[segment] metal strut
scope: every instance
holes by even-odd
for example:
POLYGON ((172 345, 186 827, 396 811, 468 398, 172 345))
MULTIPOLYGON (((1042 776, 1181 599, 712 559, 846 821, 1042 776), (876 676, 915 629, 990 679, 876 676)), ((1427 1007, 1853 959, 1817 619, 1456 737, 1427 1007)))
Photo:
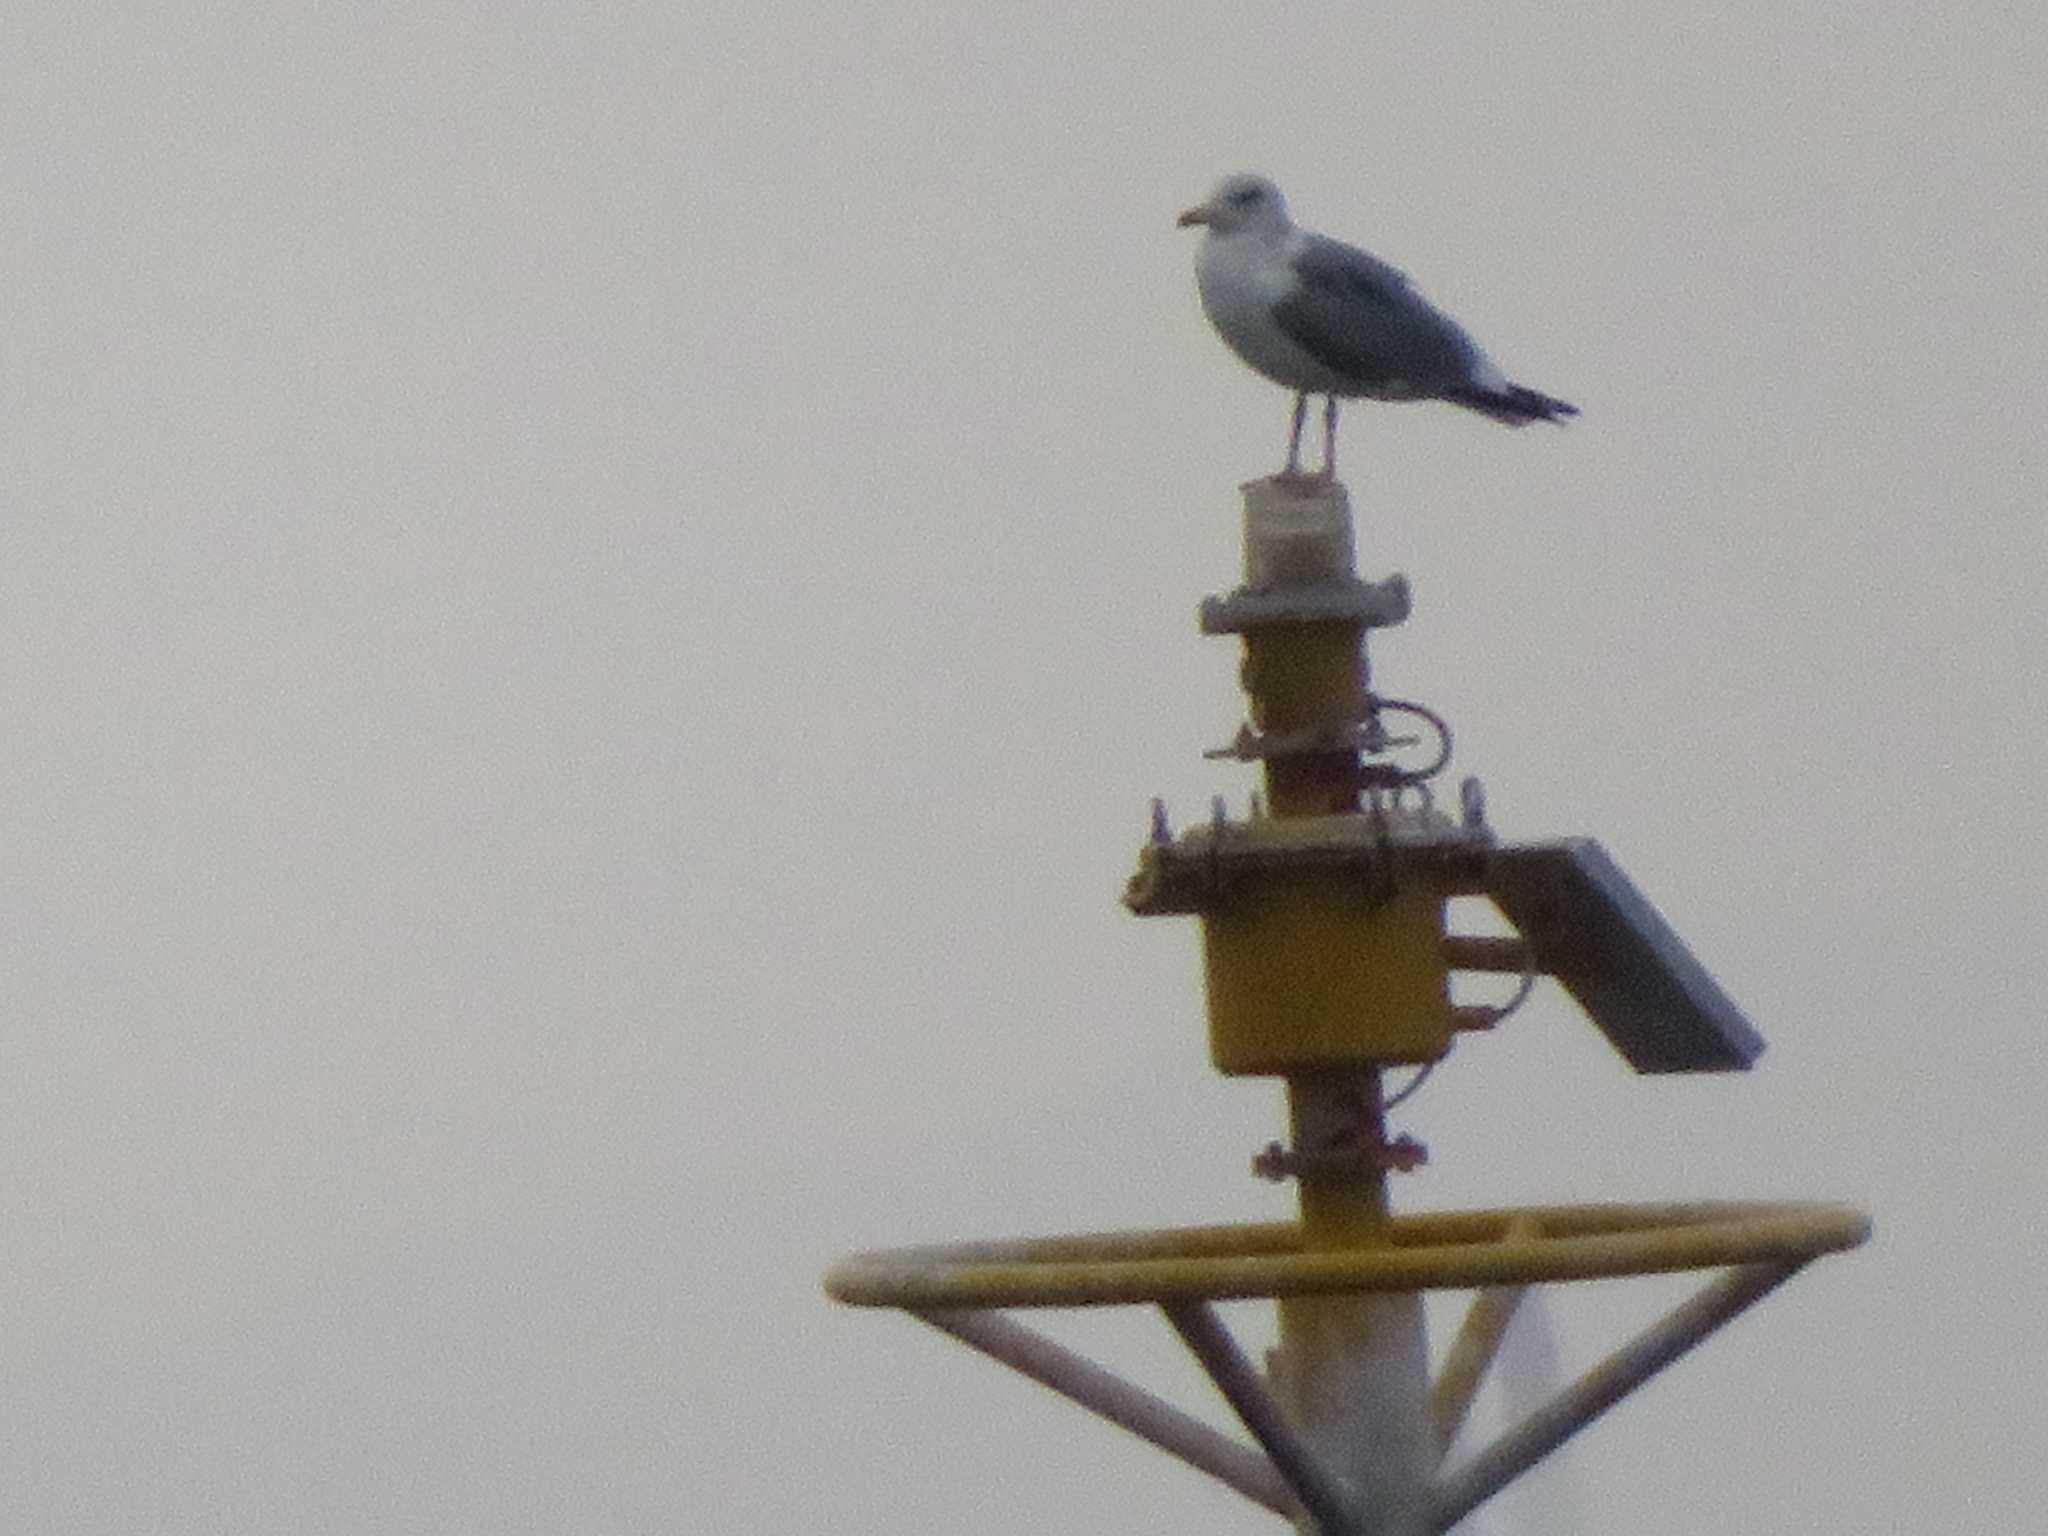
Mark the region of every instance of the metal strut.
MULTIPOLYGON (((1103 1417, 1277 1515, 1312 1518, 1323 1536, 1372 1536, 1352 1490, 1291 1420, 1208 1301, 1162 1300, 1162 1311, 1258 1443, 1249 1447, 1056 1341, 996 1312, 971 1308, 913 1309, 912 1315, 1103 1417)), ((1733 1267, 1605 1359, 1462 1465, 1431 1480, 1422 1527, 1433 1534, 1448 1530, 1546 1455, 1791 1277, 1807 1262, 1803 1258, 1733 1267)), ((1441 1453, 1453 1442, 1528 1286, 1511 1284, 1486 1288, 1476 1299, 1429 1392, 1429 1407, 1441 1453)))

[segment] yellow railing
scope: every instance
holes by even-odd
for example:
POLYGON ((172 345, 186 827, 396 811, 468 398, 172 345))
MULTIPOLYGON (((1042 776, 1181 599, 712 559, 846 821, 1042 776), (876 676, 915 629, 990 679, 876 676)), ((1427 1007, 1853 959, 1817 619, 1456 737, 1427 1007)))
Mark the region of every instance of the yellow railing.
POLYGON ((1871 1231, 1868 1215, 1848 1206, 1816 1203, 1712 1203, 1588 1205, 1401 1215, 1389 1219, 1377 1244, 1350 1249, 1306 1251, 1296 1223, 1277 1223, 1157 1229, 925 1246, 859 1253, 832 1267, 824 1282, 830 1295, 847 1304, 923 1310, 968 1307, 1067 1307, 1360 1292, 1390 1292, 1570 1281, 1758 1263, 1795 1264, 1861 1244, 1871 1231))

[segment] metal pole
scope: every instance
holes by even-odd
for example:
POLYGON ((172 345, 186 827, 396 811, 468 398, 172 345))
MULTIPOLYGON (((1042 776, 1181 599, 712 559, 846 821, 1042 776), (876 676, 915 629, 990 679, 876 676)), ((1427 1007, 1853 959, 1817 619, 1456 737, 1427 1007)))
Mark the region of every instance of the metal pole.
POLYGON ((1368 1536, 1369 1528, 1357 1522, 1347 1490, 1330 1473, 1322 1459, 1279 1409, 1256 1370, 1207 1302, 1164 1303, 1163 1311, 1270 1458, 1272 1464, 1298 1496, 1305 1516, 1322 1536, 1368 1536))
MULTIPOLYGON (((1525 1284, 1486 1287, 1474 1299, 1433 1386, 1430 1405, 1440 1455, 1450 1449, 1464 1423, 1485 1376, 1496 1357, 1515 1314, 1529 1290, 1525 1284)), ((1524 1240, 1536 1236, 1536 1223, 1522 1217, 1510 1225, 1505 1236, 1524 1240)))
MULTIPOLYGON (((1428 1354, 1422 1297, 1410 1293, 1289 1298, 1278 1303, 1280 1341, 1271 1363, 1274 1391, 1321 1463, 1351 1485, 1358 1530, 1373 1536, 1409 1536, 1425 1529, 1428 1481, 1438 1456, 1428 1404, 1428 1354)), ((1368 679, 1361 622, 1309 624, 1246 634, 1245 682, 1255 723, 1265 731, 1356 727, 1366 706, 1368 679)), ((1356 583, 1355 540, 1347 493, 1334 480, 1307 487, 1265 480, 1244 487, 1244 554, 1246 587, 1266 591, 1356 583)), ((1364 1143, 1369 1152, 1386 1141, 1380 1071, 1362 1063, 1348 1070, 1299 1073, 1286 1078, 1292 1139, 1297 1152, 1364 1143)), ((1302 1242, 1307 1250, 1352 1249, 1384 1242, 1389 1209, 1385 1171, 1368 1156, 1341 1167, 1298 1171, 1302 1242)), ((1355 813, 1360 805, 1359 754, 1354 748, 1266 758, 1267 802, 1275 818, 1355 813)))
POLYGON ((1437 1486, 1429 1530, 1440 1532, 1448 1529, 1513 1479, 1620 1400, 1793 1275, 1801 1264, 1754 1264, 1729 1271, 1622 1348, 1604 1359, 1551 1401, 1437 1486))
MULTIPOLYGON (((1362 1530, 1376 1536, 1406 1536, 1426 1530, 1428 1479, 1438 1457, 1429 1399, 1429 1365, 1423 1297, 1411 1292, 1283 1298, 1279 1303, 1280 1343, 1272 1363, 1275 1390, 1322 1461, 1353 1485, 1362 1530)), ((1309 1249, 1354 1248, 1385 1242, 1388 1212, 1386 1174, 1366 1166, 1348 1175, 1303 1174, 1298 1183, 1304 1246, 1309 1249)), ((1331 1134, 1356 1134, 1362 1111, 1375 1134, 1380 1129, 1381 1089, 1378 1072, 1289 1079, 1288 1092, 1296 1147, 1321 1145, 1331 1134)))
POLYGON ((1293 1515, 1296 1506, 1288 1484, 1265 1456, 1041 1334, 996 1312, 963 1309, 914 1312, 921 1320, 1053 1390, 1225 1484, 1252 1501, 1278 1514, 1293 1515))

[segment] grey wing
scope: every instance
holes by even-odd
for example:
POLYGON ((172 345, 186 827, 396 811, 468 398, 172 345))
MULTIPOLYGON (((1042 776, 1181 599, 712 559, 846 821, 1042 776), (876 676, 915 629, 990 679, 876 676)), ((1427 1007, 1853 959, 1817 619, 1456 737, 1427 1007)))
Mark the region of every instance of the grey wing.
POLYGON ((1458 325, 1426 302, 1399 270, 1360 249, 1320 236, 1310 236, 1292 263, 1298 290, 1273 308, 1275 321, 1288 337, 1326 367, 1355 381, 1365 393, 1394 387, 1399 393, 1428 395, 1472 381, 1479 351, 1458 325))

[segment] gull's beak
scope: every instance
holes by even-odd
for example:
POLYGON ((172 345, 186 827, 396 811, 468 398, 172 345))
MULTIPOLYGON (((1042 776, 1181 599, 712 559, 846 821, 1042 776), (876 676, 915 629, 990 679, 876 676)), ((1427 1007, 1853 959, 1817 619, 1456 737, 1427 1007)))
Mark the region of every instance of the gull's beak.
POLYGON ((1212 224, 1213 220, 1213 209, 1211 204, 1205 203, 1187 209, 1178 216, 1176 223, 1177 227, 1187 227, 1212 224))

